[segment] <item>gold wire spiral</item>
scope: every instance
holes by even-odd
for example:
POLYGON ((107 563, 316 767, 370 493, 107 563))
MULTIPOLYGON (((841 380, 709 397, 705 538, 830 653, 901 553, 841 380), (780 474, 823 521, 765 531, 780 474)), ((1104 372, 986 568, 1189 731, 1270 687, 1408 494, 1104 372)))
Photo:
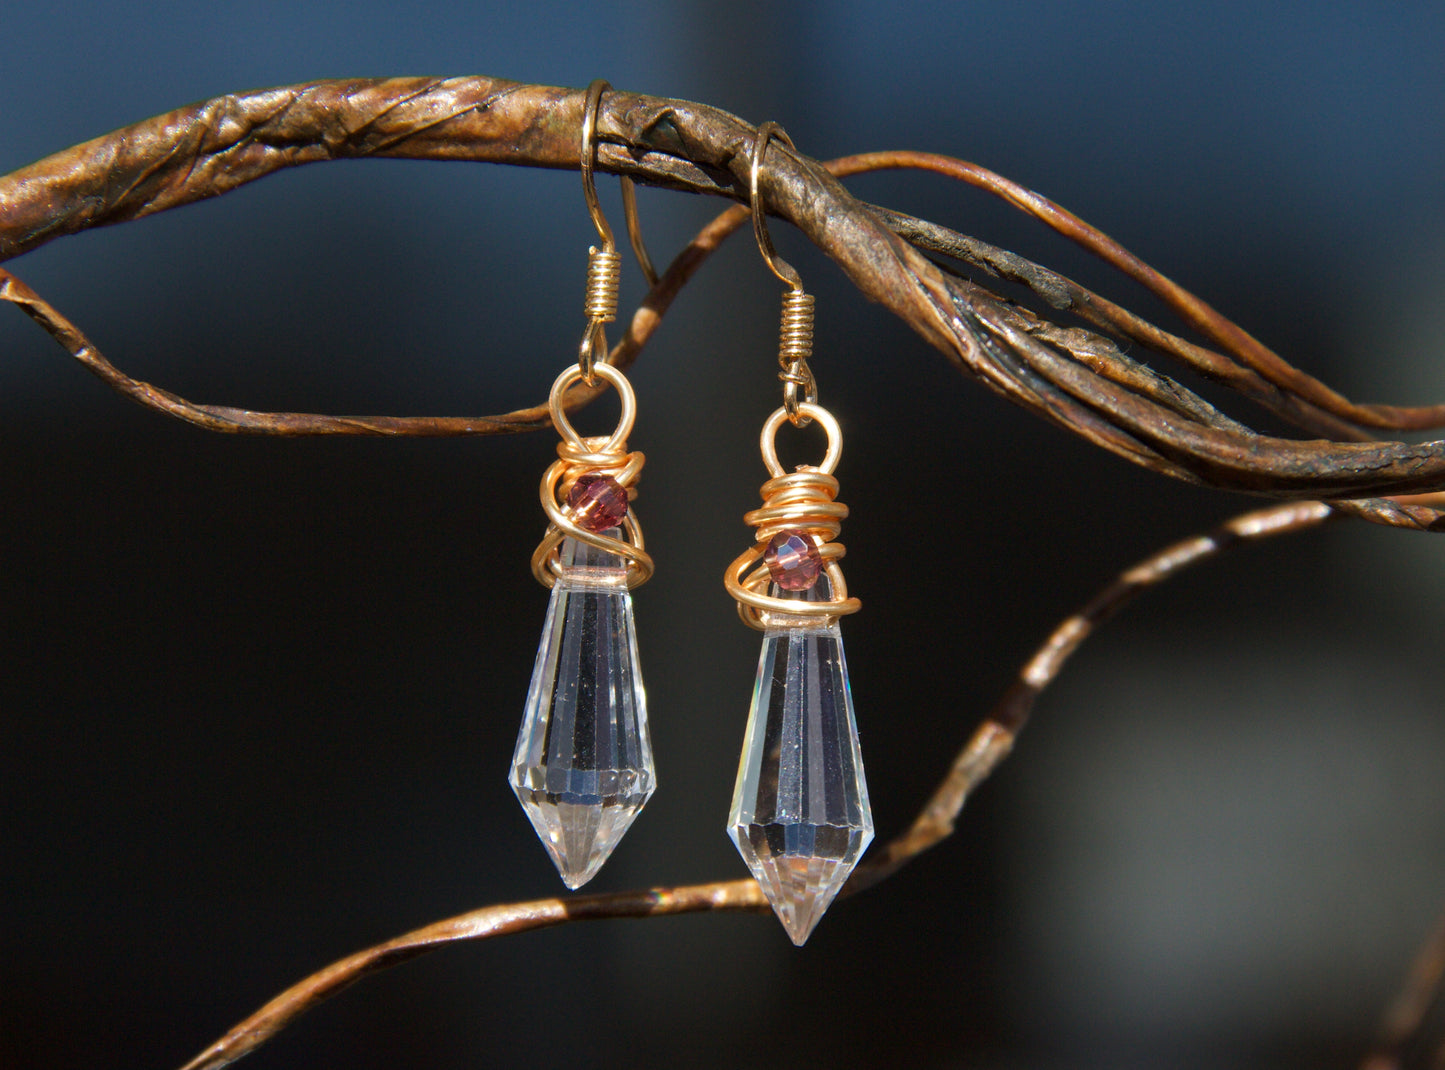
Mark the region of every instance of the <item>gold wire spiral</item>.
POLYGON ((778 377, 784 385, 784 404, 790 421, 796 426, 805 426, 810 420, 801 413, 801 405, 815 403, 817 398, 816 382, 808 362, 811 355, 814 323, 814 297, 798 288, 787 291, 783 296, 778 360, 781 370, 778 377))
POLYGON ((621 255, 614 250, 589 247, 589 253, 584 311, 590 320, 606 323, 616 321, 618 308, 621 266, 621 255))
POLYGON ((624 374, 608 365, 599 363, 592 370, 617 390, 622 409, 616 429, 610 436, 580 437, 573 428, 561 404, 567 388, 584 377, 580 367, 567 367, 554 383, 549 398, 551 417, 562 438, 557 447, 559 458, 544 473, 538 495, 550 523, 530 562, 534 577, 546 587, 552 587, 561 571, 560 543, 569 537, 627 560, 626 574, 618 580, 618 586, 636 587, 650 579, 655 566, 646 551, 641 529, 630 507, 621 522, 624 539, 611 538, 579 527, 570 516, 565 499, 578 479, 587 474, 608 475, 617 481, 626 492, 630 503, 636 496, 635 486, 646 459, 641 452, 627 450, 626 441, 635 417, 635 397, 624 374))
POLYGON ((618 307, 621 264, 620 254, 613 248, 590 247, 584 304, 584 312, 590 318, 579 348, 578 365, 586 382, 591 386, 595 381, 595 365, 606 359, 608 352, 605 329, 606 323, 615 321, 618 307))
POLYGON ((799 465, 793 473, 785 473, 777 458, 775 440, 778 429, 790 417, 786 407, 779 408, 766 420, 761 433, 761 452, 771 477, 760 490, 764 505, 745 514, 744 521, 755 528, 755 544, 733 561, 723 579, 729 593, 738 603, 739 616, 750 627, 761 630, 786 618, 789 623, 802 619, 826 624, 862 608, 858 599, 850 596, 838 561, 846 554, 844 546, 836 541, 849 508, 835 500, 840 486, 832 473, 841 454, 842 434, 836 420, 826 409, 806 401, 799 406, 802 416, 818 422, 828 435, 828 450, 820 466, 799 465), (811 537, 817 545, 831 589, 831 600, 814 602, 774 597, 766 593, 772 577, 762 560, 771 538, 787 530, 811 537))
POLYGON ((785 371, 794 363, 805 362, 811 357, 814 326, 814 297, 801 290, 790 289, 783 295, 779 350, 779 364, 785 371))

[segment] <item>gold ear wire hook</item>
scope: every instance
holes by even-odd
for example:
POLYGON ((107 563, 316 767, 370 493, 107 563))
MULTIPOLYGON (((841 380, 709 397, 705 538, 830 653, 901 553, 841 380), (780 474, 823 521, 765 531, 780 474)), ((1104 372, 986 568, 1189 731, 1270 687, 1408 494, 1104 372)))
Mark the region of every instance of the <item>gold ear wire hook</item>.
POLYGON ((651 260, 642 236, 636 201, 635 184, 632 179, 626 176, 619 176, 625 220, 629 236, 630 243, 649 288, 655 287, 659 280, 659 276, 651 260))
POLYGON ((784 130, 771 120, 762 124, 757 130, 750 155, 750 204, 755 237, 761 253, 769 267, 778 278, 800 293, 803 289, 800 277, 793 267, 776 254, 768 231, 759 190, 759 180, 762 160, 769 141, 775 138, 792 149, 793 143, 784 130))
MULTIPOLYGON (((596 125, 602 92, 612 90, 607 80, 597 79, 589 86, 582 129, 582 154, 581 163, 585 195, 591 216, 606 249, 615 250, 615 244, 611 230, 603 215, 597 196, 593 174, 596 157, 596 125)), ((649 287, 655 286, 659 278, 647 250, 642 236, 636 203, 635 184, 629 176, 621 175, 619 180, 629 241, 649 287)))
POLYGON ((580 165, 585 198, 591 219, 603 244, 603 252, 615 252, 615 243, 612 231, 602 211, 596 189, 593 172, 597 149, 596 144, 596 130, 598 114, 602 93, 612 88, 605 79, 596 79, 589 85, 586 95, 581 133, 580 165))
POLYGON ((783 296, 779 352, 780 378, 784 385, 784 406, 790 422, 798 428, 812 422, 804 407, 817 403, 816 381, 808 363, 812 350, 814 298, 805 292, 798 272, 775 252, 767 227, 759 190, 761 164, 768 142, 775 138, 793 149, 792 141, 776 123, 769 121, 758 127, 750 155, 750 205, 755 237, 761 254, 772 272, 791 289, 783 296))
POLYGON ((602 245, 589 247, 588 269, 584 309, 589 321, 579 348, 578 365, 582 379, 590 386, 595 384, 594 363, 606 357, 608 350, 604 325, 616 319, 620 273, 620 257, 617 253, 612 231, 602 211, 597 195, 593 174, 596 151, 596 133, 597 117, 602 93, 611 86, 599 78, 591 83, 586 94, 581 128, 580 167, 586 204, 602 245))
MULTIPOLYGON (((590 320, 580 346, 578 362, 582 377, 589 386, 595 383, 593 364, 605 358, 608 352, 604 324, 616 320, 620 274, 620 261, 612 231, 601 208, 595 185, 594 173, 597 151, 597 122, 602 94, 612 88, 605 79, 597 79, 590 84, 586 94, 581 131, 580 168, 588 211, 602 244, 602 248, 590 247, 585 310, 590 320)), ((621 180, 625 216, 630 240, 650 286, 657 284, 657 276, 643 242, 637 215, 634 185, 628 177, 622 175, 621 180)))

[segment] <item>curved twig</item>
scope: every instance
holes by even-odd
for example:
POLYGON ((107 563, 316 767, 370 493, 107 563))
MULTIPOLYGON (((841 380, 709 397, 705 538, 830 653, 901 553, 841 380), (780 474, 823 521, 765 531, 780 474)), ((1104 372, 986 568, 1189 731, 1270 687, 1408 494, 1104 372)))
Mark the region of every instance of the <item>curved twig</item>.
POLYGON ((768 903, 755 881, 745 879, 711 884, 540 900, 488 907, 434 923, 341 959, 278 995, 186 1064, 183 1070, 207 1070, 227 1066, 255 1050, 306 1011, 368 975, 451 944, 552 927, 574 921, 608 918, 639 918, 711 911, 769 911, 768 903))
MULTIPOLYGON (((910 860, 949 837, 970 793, 1007 757, 1038 696, 1056 679, 1067 661, 1100 625, 1148 588, 1239 544, 1309 529, 1340 513, 1327 503, 1308 501, 1282 504, 1234 517, 1209 533, 1181 541, 1141 561, 1114 580, 1079 611, 1060 624, 1022 669, 1018 679, 978 726, 908 830, 888 844, 874 849, 845 886, 843 896, 855 894, 889 877, 910 860)), ((217 1070, 249 1054, 304 1013, 366 975, 451 944, 478 940, 585 920, 650 917, 713 911, 767 912, 768 904, 754 881, 745 879, 705 884, 491 906, 439 921, 342 959, 282 992, 187 1063, 182 1070, 217 1070)))
MULTIPOLYGON (((1267 495, 1361 498, 1445 487, 1445 443, 1304 442, 1255 434, 1158 374, 1144 374, 1097 336, 1059 331, 933 263, 811 160, 779 148, 762 174, 761 191, 770 211, 792 222, 839 264, 861 291, 889 308, 967 372, 1006 397, 1105 448, 1163 474, 1218 487, 1267 495)), ((286 167, 324 160, 368 156, 480 160, 550 167, 576 167, 582 93, 484 78, 333 81, 223 97, 136 124, 0 178, 0 261, 65 234, 138 217, 218 194, 286 167)), ((908 166, 926 166, 990 190, 1079 242, 1158 294, 1226 352, 1212 355, 1159 337, 1090 300, 1096 322, 1213 369, 1214 374, 1263 398, 1278 390, 1275 407, 1347 439, 1359 432, 1327 421, 1416 428, 1436 422, 1445 409, 1355 405, 1292 368, 1202 302, 1058 206, 973 164, 925 154, 881 154, 908 166)), ((739 199, 747 181, 747 148, 755 131, 731 115, 703 105, 610 92, 599 115, 599 167, 656 185, 739 199)), ((318 417, 332 422, 324 433, 401 433, 395 427, 318 417)), ((465 420, 453 428, 424 420, 413 433, 476 433, 500 429, 465 420)), ((206 415, 232 430, 238 410, 215 409, 206 415)), ((1375 509, 1370 520, 1396 515, 1375 509)), ((305 433, 284 425, 274 433, 305 433)))

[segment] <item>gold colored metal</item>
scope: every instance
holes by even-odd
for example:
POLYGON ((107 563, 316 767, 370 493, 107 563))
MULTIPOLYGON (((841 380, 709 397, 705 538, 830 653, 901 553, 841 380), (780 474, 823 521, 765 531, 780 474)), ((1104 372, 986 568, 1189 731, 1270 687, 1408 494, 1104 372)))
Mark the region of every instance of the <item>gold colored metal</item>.
POLYGON ((778 409, 765 421, 760 438, 761 455, 771 477, 760 489, 764 505, 745 514, 744 521, 755 528, 755 544, 730 564, 723 579, 728 592, 738 603, 739 616, 749 626, 762 631, 777 618, 793 621, 831 621, 861 609, 859 600, 848 595, 846 582, 838 563, 847 551, 835 540, 841 531, 841 521, 849 515, 847 506, 835 500, 840 485, 832 474, 842 454, 842 431, 833 415, 815 403, 802 402, 798 409, 803 416, 818 423, 827 434, 828 446, 821 466, 799 465, 794 473, 786 473, 777 457, 775 438, 784 420, 792 421, 786 406, 778 409), (814 538, 831 587, 831 601, 811 602, 773 597, 766 593, 772 577, 762 560, 771 539, 785 530, 814 538))
POLYGON ((785 371, 796 362, 805 362, 811 357, 814 326, 814 298, 800 288, 788 292, 783 296, 779 354, 779 364, 785 371))
POLYGON ((631 245, 644 277, 651 288, 656 286, 660 277, 653 264, 642 236, 636 201, 635 185, 631 178, 624 175, 619 177, 625 220, 631 245))
POLYGON ((621 256, 615 251, 599 250, 595 247, 589 247, 589 254, 584 311, 590 320, 606 323, 616 321, 619 298, 621 256))
MULTIPOLYGON (((602 94, 612 88, 605 79, 597 79, 589 85, 585 102, 581 136, 582 141, 580 161, 585 197, 593 223, 603 244, 603 252, 610 253, 616 249, 613 233, 602 211, 596 190, 594 172, 597 154, 597 122, 602 94)), ((630 243, 649 287, 655 286, 659 277, 644 243, 637 209, 635 184, 630 177, 623 175, 619 177, 626 225, 630 243)))
MULTIPOLYGON (((617 426, 611 436, 601 440, 603 444, 594 454, 599 458, 607 458, 625 450, 627 438, 632 429, 636 414, 635 395, 623 372, 609 365, 599 365, 593 370, 617 390, 621 409, 617 426)), ((583 378, 580 369, 568 367, 556 378, 549 395, 549 409, 552 421, 568 448, 579 454, 585 452, 582 439, 575 430, 562 405, 563 396, 570 386, 583 378)), ((611 463, 604 459, 595 462, 601 465, 611 463)))
POLYGON ((784 405, 769 416, 762 428, 759 448, 771 478, 761 488, 764 505, 745 514, 744 521, 755 528, 755 544, 730 564, 723 579, 730 595, 737 601, 739 616, 749 627, 762 630, 774 624, 792 626, 817 621, 830 622, 861 609, 859 599, 850 597, 839 563, 846 550, 836 540, 849 508, 835 500, 840 486, 832 474, 842 453, 842 431, 833 415, 816 404, 816 381, 809 365, 814 329, 814 298, 805 291, 796 269, 776 255, 769 235, 759 187, 761 164, 768 142, 775 138, 792 148, 792 142, 776 123, 766 122, 758 128, 750 154, 750 209, 759 252, 774 274, 791 288, 783 296, 778 358, 784 390, 784 405), (812 538, 823 561, 831 598, 827 602, 777 598, 767 593, 772 578, 763 560, 769 541, 784 531, 812 538), (792 475, 784 472, 776 453, 776 435, 784 420, 799 428, 816 420, 827 435, 828 446, 821 466, 800 465, 792 475))
MULTIPOLYGON (((804 415, 816 420, 827 435, 828 444, 822 464, 811 469, 831 476, 841 456, 843 435, 840 426, 829 411, 813 403, 805 403, 799 407, 804 415)), ((786 409, 781 408, 771 414, 765 422, 760 435, 760 449, 765 466, 773 477, 783 477, 785 473, 778 459, 776 451, 776 435, 784 419, 788 417, 786 409)))
POLYGON ((635 486, 646 458, 641 452, 627 450, 626 440, 632 428, 636 412, 635 396, 624 374, 606 363, 597 363, 592 371, 616 389, 622 409, 616 427, 610 436, 581 437, 571 424, 561 403, 567 389, 585 377, 580 367, 568 367, 556 378, 549 396, 550 415, 562 439, 557 448, 559 459, 545 471, 538 494, 550 524, 532 557, 532 572, 539 582, 550 588, 555 582, 560 566, 559 546, 564 538, 570 537, 626 559, 627 570, 619 585, 631 588, 646 582, 654 571, 653 561, 646 551, 641 528, 630 508, 621 523, 625 539, 612 538, 577 527, 568 514, 565 498, 580 476, 596 473, 611 476, 626 490, 630 502, 636 496, 635 486))
POLYGON ((805 427, 809 422, 809 418, 801 413, 804 404, 816 404, 817 396, 816 380, 809 366, 804 360, 793 364, 778 375, 784 386, 784 408, 787 412, 788 418, 796 427, 805 427))
POLYGON ((595 385, 594 364, 604 362, 608 354, 605 325, 616 320, 619 297, 621 258, 615 250, 601 250, 590 246, 584 311, 590 320, 579 347, 578 364, 584 380, 590 385, 595 385))
POLYGON ((776 254, 770 238, 759 190, 759 181, 762 160, 769 141, 775 138, 790 148, 794 147, 792 141, 779 125, 769 120, 758 128, 750 154, 750 203, 755 237, 760 250, 770 269, 782 281, 799 292, 803 289, 801 278, 793 267, 776 254))
POLYGON ((611 252, 615 250, 613 233, 602 211, 597 194, 593 174, 596 155, 596 132, 598 111, 602 94, 612 87, 605 79, 596 79, 587 88, 581 132, 580 167, 585 197, 591 218, 606 252, 611 252))
MULTIPOLYGON (((587 91, 581 128, 580 165, 585 198, 590 216, 602 243, 602 248, 589 247, 588 272, 584 310, 590 320, 579 347, 578 366, 587 385, 595 385, 594 365, 605 359, 608 353, 605 324, 616 320, 620 274, 620 257, 616 251, 613 233, 600 206, 593 173, 597 154, 596 137, 597 119, 602 93, 611 88, 607 80, 597 79, 590 84, 587 91)), ((630 233, 636 225, 631 212, 628 220, 630 233)))
POLYGON ((792 148, 792 142, 776 123, 766 122, 757 129, 750 156, 750 205, 755 236, 761 254, 772 272, 791 288, 783 297, 778 361, 781 369, 779 377, 784 385, 784 405, 789 420, 796 426, 806 426, 810 419, 802 412, 803 406, 817 403, 816 381, 808 364, 812 351, 814 316, 814 298, 805 292, 799 275, 793 267, 776 255, 767 227, 759 189, 761 164, 768 142, 775 137, 792 148))
POLYGON ((801 414, 801 405, 817 403, 816 381, 807 360, 811 356, 814 322, 814 297, 800 289, 786 291, 783 298, 779 353, 780 379, 784 385, 784 403, 790 421, 796 426, 805 426, 809 419, 801 414))
MULTIPOLYGON (((636 499, 635 487, 645 460, 643 453, 627 451, 627 443, 636 415, 636 397, 624 373, 606 363, 608 352, 604 326, 617 317, 621 259, 597 197, 593 173, 596 156, 596 128, 601 96, 611 86, 599 78, 587 90, 581 132, 580 160, 585 200, 603 247, 590 246, 584 310, 589 322, 580 344, 577 365, 565 369, 554 382, 548 398, 551 419, 561 438, 557 448, 559 459, 545 471, 538 494, 550 524, 531 558, 532 573, 543 586, 553 587, 561 570, 559 546, 568 537, 625 559, 628 566, 616 585, 631 588, 646 582, 653 573, 653 561, 645 551, 641 528, 629 507, 620 524, 624 538, 611 538, 575 525, 565 502, 575 483, 586 474, 610 475, 625 489, 629 503, 636 499), (572 425, 562 404, 567 389, 580 380, 594 386, 599 377, 617 391, 621 412, 612 435, 581 437, 572 425)), ((624 180, 629 233, 637 250, 641 240, 630 183, 624 180)))

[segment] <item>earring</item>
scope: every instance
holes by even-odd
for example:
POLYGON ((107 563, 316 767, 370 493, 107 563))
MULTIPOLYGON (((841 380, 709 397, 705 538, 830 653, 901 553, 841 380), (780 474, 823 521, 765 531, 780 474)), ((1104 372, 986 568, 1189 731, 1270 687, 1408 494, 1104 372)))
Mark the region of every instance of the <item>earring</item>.
POLYGON ((834 416, 816 403, 816 385, 807 361, 811 353, 813 298, 804 292, 798 273, 773 252, 758 191, 760 163, 771 138, 793 145, 773 122, 759 128, 752 148, 750 193, 755 236, 766 263, 790 289, 784 296, 779 356, 785 403, 763 423, 761 455, 771 478, 760 488, 764 506, 746 513, 743 520, 756 529, 756 542, 728 567, 724 582, 744 622, 764 636, 729 823, 729 833, 795 945, 804 944, 874 836, 838 619, 861 608, 858 599, 850 597, 838 562, 846 551, 835 540, 849 509, 835 500, 840 486, 832 474, 842 452, 842 432, 834 416), (785 473, 777 457, 775 438, 784 420, 799 428, 815 421, 828 437, 823 463, 785 473))
MULTIPOLYGON (((630 504, 645 457, 626 448, 635 415, 635 396, 625 375, 608 364, 605 324, 616 319, 620 257, 598 202, 592 174, 598 105, 608 83, 598 80, 589 87, 582 127, 581 168, 586 202, 604 248, 589 248, 586 309, 589 319, 576 362, 555 380, 549 396, 550 417, 560 436, 558 457, 541 479, 540 499, 550 525, 532 557, 533 575, 552 592, 508 780, 566 884, 574 890, 589 881, 602 866, 655 789, 655 775, 629 590, 649 579, 654 568, 630 504), (565 413, 562 397, 575 382, 594 385, 599 378, 617 390, 622 411, 611 436, 580 438, 565 413)), ((630 231, 639 243, 628 197, 630 231)))

